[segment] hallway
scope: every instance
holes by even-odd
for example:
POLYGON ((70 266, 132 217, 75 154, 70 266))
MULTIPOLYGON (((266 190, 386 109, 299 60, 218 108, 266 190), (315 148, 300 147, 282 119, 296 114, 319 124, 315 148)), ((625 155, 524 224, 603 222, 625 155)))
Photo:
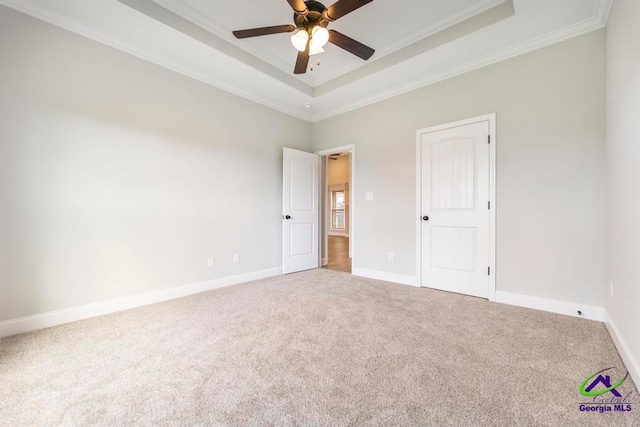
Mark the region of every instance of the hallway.
POLYGON ((322 267, 332 270, 351 273, 351 260, 349 257, 349 237, 328 236, 328 264, 322 267))

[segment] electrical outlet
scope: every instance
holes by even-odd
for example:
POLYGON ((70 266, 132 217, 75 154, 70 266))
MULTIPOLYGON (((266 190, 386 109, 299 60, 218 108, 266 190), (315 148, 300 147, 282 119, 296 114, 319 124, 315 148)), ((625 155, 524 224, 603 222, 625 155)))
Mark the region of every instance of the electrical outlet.
POLYGON ((207 267, 210 268, 214 266, 215 264, 215 258, 212 256, 211 256, 207 258, 207 267))
POLYGON ((388 261, 394 261, 394 253, 392 252, 388 252, 388 261))
POLYGON ((370 201, 374 200, 373 199, 373 192, 366 192, 365 195, 365 200, 370 201))
POLYGON ((239 253, 235 253, 234 255, 233 253, 233 263, 239 263, 240 261, 240 255, 239 253))
POLYGON ((610 297, 613 298, 614 294, 614 284, 615 283, 611 282, 610 283, 609 289, 610 297))

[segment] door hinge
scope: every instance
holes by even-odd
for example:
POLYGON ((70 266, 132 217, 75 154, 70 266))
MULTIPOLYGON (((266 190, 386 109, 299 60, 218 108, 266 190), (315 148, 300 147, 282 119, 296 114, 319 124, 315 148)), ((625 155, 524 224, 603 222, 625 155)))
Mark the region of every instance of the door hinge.
POLYGON ((492 143, 491 142, 491 137, 492 136, 488 135, 488 144, 492 143))
POLYGON ((488 208, 490 211, 491 208, 490 201, 488 201, 488 208))
POLYGON ((488 267, 488 274, 490 277, 490 267, 488 267))

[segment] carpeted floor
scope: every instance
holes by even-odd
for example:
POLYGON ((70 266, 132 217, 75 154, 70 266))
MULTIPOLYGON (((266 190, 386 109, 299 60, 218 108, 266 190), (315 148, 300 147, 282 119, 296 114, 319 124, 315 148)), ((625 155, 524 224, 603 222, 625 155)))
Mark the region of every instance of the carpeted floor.
POLYGON ((354 277, 348 274, 321 269, 263 280, 0 340, 0 424, 9 426, 28 425, 506 425, 511 426, 640 425, 640 402, 630 379, 617 389, 623 394, 632 392, 633 410, 628 413, 579 412, 579 403, 590 400, 578 394, 582 380, 605 368, 623 365, 602 323, 492 303, 480 299, 354 277))

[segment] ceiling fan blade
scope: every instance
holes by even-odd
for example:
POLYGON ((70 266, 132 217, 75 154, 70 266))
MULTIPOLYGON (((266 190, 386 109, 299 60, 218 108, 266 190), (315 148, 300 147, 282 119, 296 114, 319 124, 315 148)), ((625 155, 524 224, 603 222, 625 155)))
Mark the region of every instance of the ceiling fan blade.
POLYGON ((297 59, 294 70, 294 74, 302 74, 306 73, 307 68, 309 61, 309 43, 307 43, 306 50, 298 53, 297 59))
POLYGON ((233 31, 234 36, 239 39, 275 34, 292 32, 297 28, 293 25, 280 25, 276 26, 264 27, 249 29, 233 31))
POLYGON ((296 14, 300 16, 306 16, 309 12, 308 8, 303 0, 287 0, 289 4, 296 14))
POLYGON ((328 21, 334 21, 363 6, 369 3, 374 0, 338 0, 337 2, 327 8, 323 13, 323 18, 328 21))
POLYGON ((367 60, 374 54, 375 50, 335 30, 329 30, 329 42, 359 57, 364 60, 367 60))

